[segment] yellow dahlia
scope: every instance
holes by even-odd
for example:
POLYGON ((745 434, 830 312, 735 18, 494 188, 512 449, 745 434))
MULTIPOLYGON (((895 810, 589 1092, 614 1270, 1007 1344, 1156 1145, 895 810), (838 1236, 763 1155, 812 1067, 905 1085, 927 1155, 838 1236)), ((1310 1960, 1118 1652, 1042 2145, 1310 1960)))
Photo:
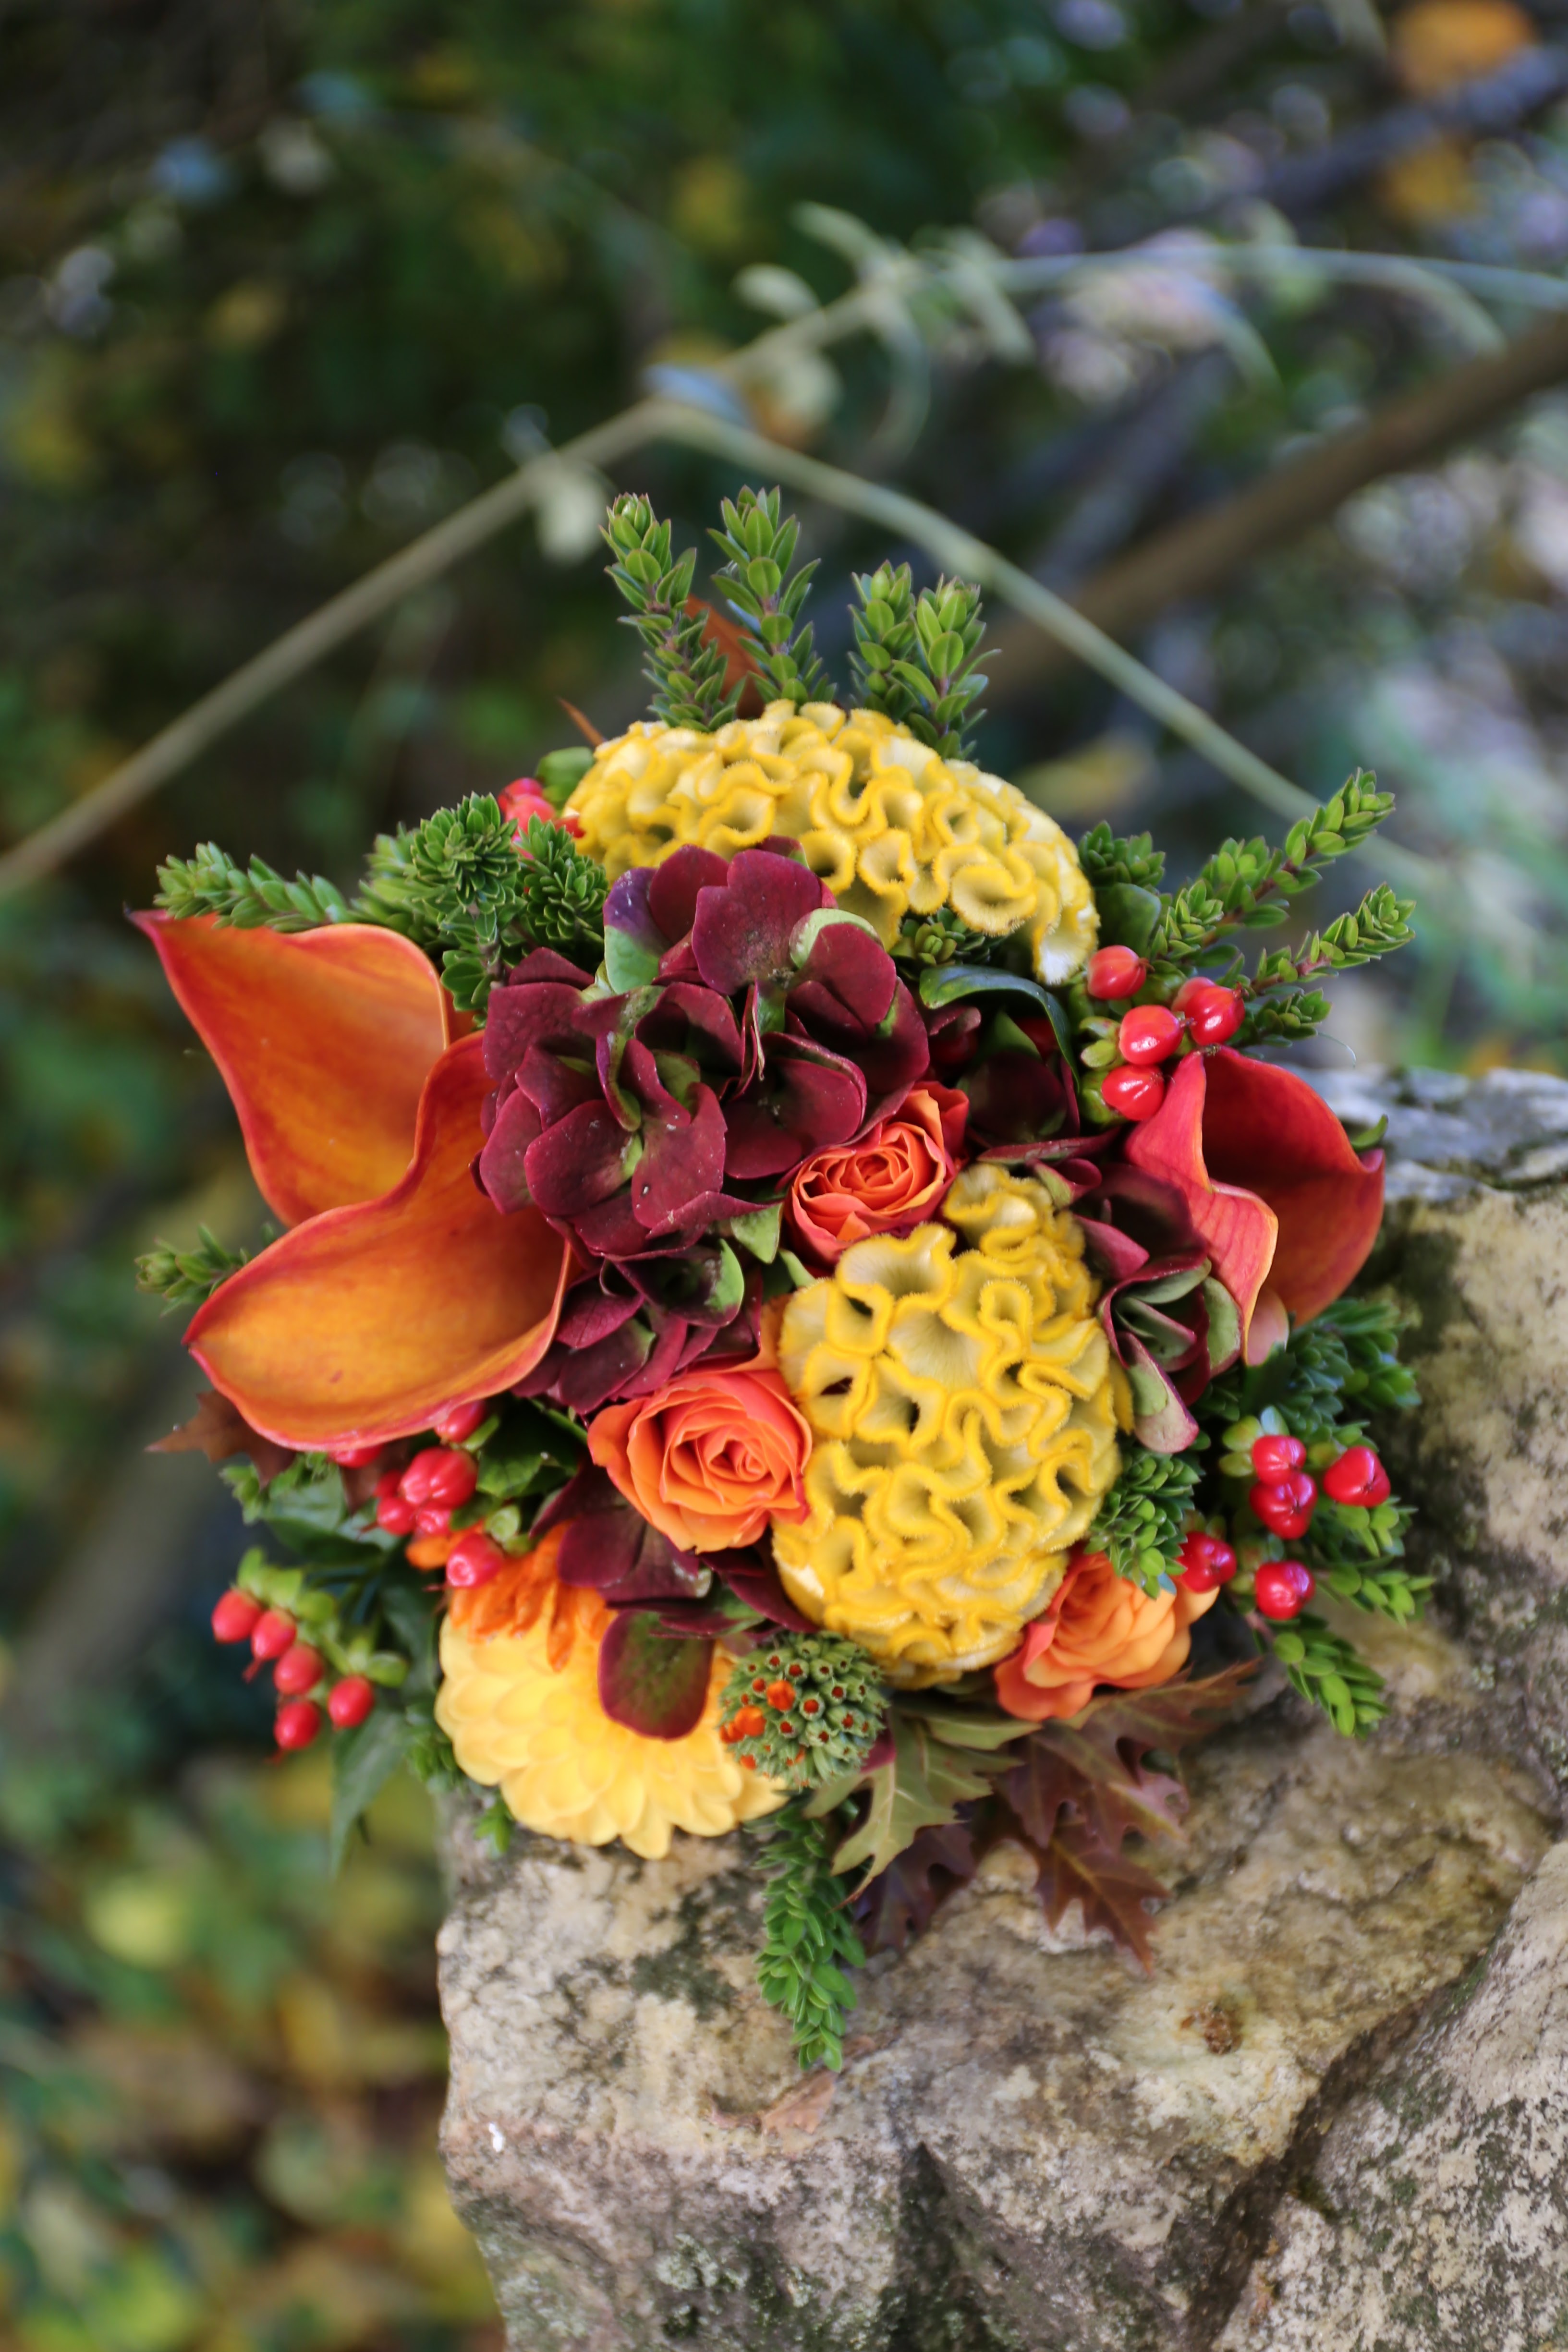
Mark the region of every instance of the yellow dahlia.
POLYGON ((504 1570, 492 1583, 454 1598, 441 1638, 442 1681, 435 1711, 464 1772, 484 1786, 499 1786, 511 1814, 526 1827, 552 1836, 597 1845, 617 1837, 645 1859, 665 1857, 675 1828, 710 1837, 777 1807, 784 1794, 760 1774, 745 1769, 719 1738, 720 1696, 732 1662, 717 1650, 704 1716, 690 1733, 671 1741, 641 1736, 606 1717, 597 1695, 597 1651, 611 1615, 595 1593, 559 1586, 551 1561, 541 1575, 539 1552, 504 1570))
POLYGON ((1034 1179, 974 1164, 949 1190, 939 1223, 853 1244, 829 1276, 795 1293, 784 1309, 779 1342, 780 1370, 814 1431, 803 1522, 774 1521, 774 1553, 790 1596, 816 1622, 865 1645, 899 1683, 942 1681, 1004 1657, 1059 1585, 1068 1556, 1118 1474, 1118 1391, 1079 1225, 1034 1179))
POLYGON ((632 866, 656 865, 679 845, 696 844, 728 856, 776 835, 793 838, 843 908, 866 919, 890 949, 904 917, 950 908, 974 930, 997 937, 1024 927, 1040 978, 1059 982, 1081 967, 1096 945, 1097 925, 1092 895, 1068 836, 1012 785, 963 761, 947 761, 880 713, 778 701, 755 720, 734 720, 713 734, 645 721, 601 747, 567 805, 582 828, 580 845, 615 877, 632 866))

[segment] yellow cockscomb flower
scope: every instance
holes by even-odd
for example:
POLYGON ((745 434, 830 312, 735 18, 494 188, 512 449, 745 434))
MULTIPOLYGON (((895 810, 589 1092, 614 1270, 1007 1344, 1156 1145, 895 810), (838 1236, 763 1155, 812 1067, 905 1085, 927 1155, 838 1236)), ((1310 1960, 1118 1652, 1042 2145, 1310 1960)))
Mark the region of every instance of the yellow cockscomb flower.
POLYGON ((795 1294, 784 1309, 779 1344, 780 1370, 814 1431, 804 1522, 774 1522, 774 1551, 788 1593, 813 1620, 863 1644, 900 1684, 944 1680, 1000 1659, 1016 1645, 1020 1628, 1047 1604, 1119 1468, 1117 1386, 1078 1226, 1039 1182, 990 1164, 971 1166, 948 1191, 940 1223, 922 1225, 904 1238, 871 1237, 847 1249, 832 1275, 795 1294))
POLYGON ((465 1773, 484 1786, 499 1786, 511 1814, 526 1828, 562 1839, 599 1845, 617 1837, 645 1859, 664 1858, 676 1828, 711 1837, 777 1807, 785 1793, 759 1773, 745 1769, 719 1737, 720 1696, 733 1662, 716 1649, 705 1712, 692 1731, 671 1741, 642 1736, 606 1717, 597 1693, 597 1653, 611 1614, 595 1593, 556 1584, 551 1559, 542 1578, 539 1552, 504 1570, 492 1583, 455 1596, 441 1637, 442 1680, 435 1712, 465 1773))
POLYGON ((644 721, 601 748, 567 803, 581 827, 580 846, 614 877, 633 866, 656 865, 679 845, 694 843, 727 857, 779 835, 800 842, 807 863, 847 910, 866 919, 891 949, 904 918, 950 909, 974 930, 994 937, 1024 929, 1038 976, 1056 983, 1080 969, 1097 943, 1093 897, 1068 836, 1012 785, 963 761, 948 761, 878 712, 777 701, 754 720, 735 720, 712 734, 644 721))

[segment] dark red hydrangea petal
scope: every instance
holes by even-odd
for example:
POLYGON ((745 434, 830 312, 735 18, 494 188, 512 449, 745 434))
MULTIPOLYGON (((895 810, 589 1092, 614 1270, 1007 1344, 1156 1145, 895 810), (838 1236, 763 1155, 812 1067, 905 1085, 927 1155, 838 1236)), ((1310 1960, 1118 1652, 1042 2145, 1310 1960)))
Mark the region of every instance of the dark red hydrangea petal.
POLYGON ((939 1076, 951 1081, 972 1062, 978 1048, 983 1018, 978 1007, 973 1004, 958 1003, 922 1013, 930 1043, 931 1066, 939 1076))
POLYGON ((600 1099, 600 1090, 594 1074, 574 1066, 554 1053, 535 1045, 530 1046, 515 1075, 516 1090, 526 1097, 538 1114, 542 1126, 552 1125, 583 1104, 600 1099))
POLYGON ((598 1685, 601 1705, 610 1717, 644 1737, 674 1740, 687 1736, 700 1720, 707 1699, 713 1644, 710 1640, 672 1639, 660 1635, 656 1618, 646 1610, 632 1608, 618 1612, 605 1634, 599 1654, 598 1685))
POLYGON ((798 1631, 810 1632, 819 1630, 787 1597, 774 1562, 760 1547, 703 1554, 704 1562, 739 1599, 773 1622, 798 1631))
POLYGON ((696 915, 698 893, 705 887, 724 886, 729 871, 728 862, 716 853, 692 845, 680 846, 649 873, 648 908, 666 943, 679 943, 691 929, 696 915))
POLYGON ((652 872, 647 867, 627 870, 612 885, 605 901, 603 919, 612 985, 624 988, 653 980, 658 971, 659 961, 670 943, 668 936, 662 933, 648 905, 652 872))
POLYGON ((532 950, 508 975, 505 986, 531 985, 542 982, 562 982, 581 990, 591 984, 593 975, 552 949, 542 947, 532 950))
POLYGON ((662 1120, 650 1119, 644 1129, 645 1152, 632 1174, 632 1205, 639 1223, 651 1231, 680 1213, 695 1195, 718 1190, 724 1174, 726 1139, 724 1119, 717 1098, 708 1087, 700 1087, 690 1117, 679 1111, 662 1120))
POLYGON ((628 1387, 647 1363, 654 1346, 654 1334, 645 1318, 638 1315, 592 1345, 574 1349, 558 1340, 513 1392, 524 1397, 549 1397, 565 1410, 585 1415, 630 1391, 628 1387))
POLYGON ((613 1199, 625 1186, 640 1143, 625 1133, 602 1101, 595 1100, 570 1111, 565 1118, 544 1130, 525 1154, 524 1173, 534 1203, 546 1216, 568 1220, 613 1199))
POLYGON ((825 923, 817 932, 791 997, 804 986, 826 992, 853 1021, 873 1031, 887 1014, 898 981, 893 959, 875 938, 856 921, 839 920, 825 923))
POLYGON ((1005 1050, 970 1066, 958 1081, 970 1104, 969 1131, 975 1141, 1023 1142, 1053 1133, 1067 1119, 1069 1099, 1058 1066, 1019 1050, 1005 1050))
POLYGON ((603 1279, 589 1277, 575 1283, 566 1295, 555 1338, 562 1346, 581 1349, 592 1346, 616 1330, 637 1311, 640 1301, 637 1292, 608 1289, 603 1279))
POLYGON ((700 1596, 708 1587, 709 1572, 684 1555, 629 1506, 623 1502, 620 1507, 567 1522, 557 1558, 557 1575, 564 1585, 595 1590, 611 1605, 658 1600, 684 1601, 700 1596))
POLYGON ((692 1055, 710 1077, 739 1074, 742 1061, 742 1035, 735 1015, 727 1000, 700 984, 679 982, 665 988, 658 1002, 638 1020, 637 1034, 652 1050, 683 1052, 692 1055))
POLYGON ((512 985, 492 991, 488 1007, 483 1048, 485 1067, 493 1083, 500 1081, 520 1065, 532 1045, 562 1052, 580 1051, 578 1024, 582 1012, 580 989, 555 980, 525 986, 512 985))
POLYGON ((531 1101, 524 1095, 514 1091, 500 1104, 490 1134, 479 1157, 477 1168, 481 1187, 498 1209, 508 1213, 528 1207, 531 1200, 525 1168, 526 1152, 541 1135, 542 1124, 531 1101))
POLYGON ((588 1256, 619 1261, 632 1257, 647 1246, 648 1235, 635 1215, 628 1188, 623 1187, 612 1198, 561 1221, 580 1250, 588 1256))
POLYGON ((780 981, 794 974, 789 945, 795 927, 813 912, 834 904, 831 892, 803 866, 769 851, 743 851, 731 860, 725 883, 700 890, 691 931, 692 945, 703 982, 721 994, 730 997, 749 985, 780 981))
POLYGON ((815 1151, 850 1140, 863 1124, 867 1097, 865 1079, 852 1064, 805 1038, 776 1035, 769 1039, 764 1066, 753 1086, 724 1105, 728 1134, 725 1173, 731 1181, 745 1181, 783 1174, 815 1151))

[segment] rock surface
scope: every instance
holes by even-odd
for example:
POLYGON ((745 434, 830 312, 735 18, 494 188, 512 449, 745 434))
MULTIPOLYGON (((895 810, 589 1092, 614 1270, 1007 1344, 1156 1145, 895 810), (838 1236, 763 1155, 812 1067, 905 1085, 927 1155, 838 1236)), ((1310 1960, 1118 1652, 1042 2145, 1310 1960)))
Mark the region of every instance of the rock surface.
POLYGON ((1568 2332, 1568 1996, 1554 1993, 1568 1937, 1568 1846, 1552 1847, 1559 1766, 1567 1766, 1568 1410, 1568 1086, 1510 1073, 1469 1087, 1428 1076, 1324 1088, 1350 1120, 1391 1107, 1392 1206, 1379 1267, 1423 1316, 1412 1347, 1426 1394, 1405 1474, 1427 1504, 1429 1559, 1443 1580, 1438 1621, 1397 1643, 1357 1629, 1394 1685, 1395 1712, 1373 1740, 1352 1748, 1287 1697, 1196 1751, 1187 1846, 1163 1867, 1174 1895, 1157 1922, 1152 1978, 1082 1934, 1048 1935, 1005 1848, 904 1958, 868 1969, 843 2079, 795 2075, 784 2031, 753 1990, 761 1900, 733 1843, 685 1842, 664 1865, 521 1838, 504 1865, 484 1862, 459 1822, 450 1838, 458 1892, 441 1943, 453 2072, 445 2139, 455 2199, 484 2246, 516 2352, 634 2352, 686 2341, 773 2352, 1190 2352, 1363 2347, 1365 2352, 1532 2352, 1568 2332))

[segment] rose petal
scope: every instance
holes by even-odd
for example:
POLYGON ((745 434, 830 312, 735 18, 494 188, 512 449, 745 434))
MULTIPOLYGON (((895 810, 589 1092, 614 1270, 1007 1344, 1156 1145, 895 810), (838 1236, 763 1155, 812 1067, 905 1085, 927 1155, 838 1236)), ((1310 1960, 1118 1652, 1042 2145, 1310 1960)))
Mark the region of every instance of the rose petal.
POLYGON ((433 1066, 421 1098, 413 1160, 402 1181, 379 1200, 329 1211, 289 1234, 225 1283, 194 1318, 186 1341, 212 1381, 264 1433, 301 1448, 405 1435, 429 1426, 443 1406, 493 1395, 523 1377, 550 1344, 574 1263, 569 1250, 534 1209, 504 1217, 474 1184, 470 1171, 487 1082, 479 1036, 449 1047, 433 1066))
POLYGON ((172 991, 217 1065, 236 1107, 253 1174, 268 1206, 291 1225, 326 1210, 376 1197, 396 1183, 410 1162, 422 1085, 447 1040, 447 999, 432 964, 410 940, 380 927, 348 924, 294 934, 142 912, 132 918, 154 944, 172 991))

